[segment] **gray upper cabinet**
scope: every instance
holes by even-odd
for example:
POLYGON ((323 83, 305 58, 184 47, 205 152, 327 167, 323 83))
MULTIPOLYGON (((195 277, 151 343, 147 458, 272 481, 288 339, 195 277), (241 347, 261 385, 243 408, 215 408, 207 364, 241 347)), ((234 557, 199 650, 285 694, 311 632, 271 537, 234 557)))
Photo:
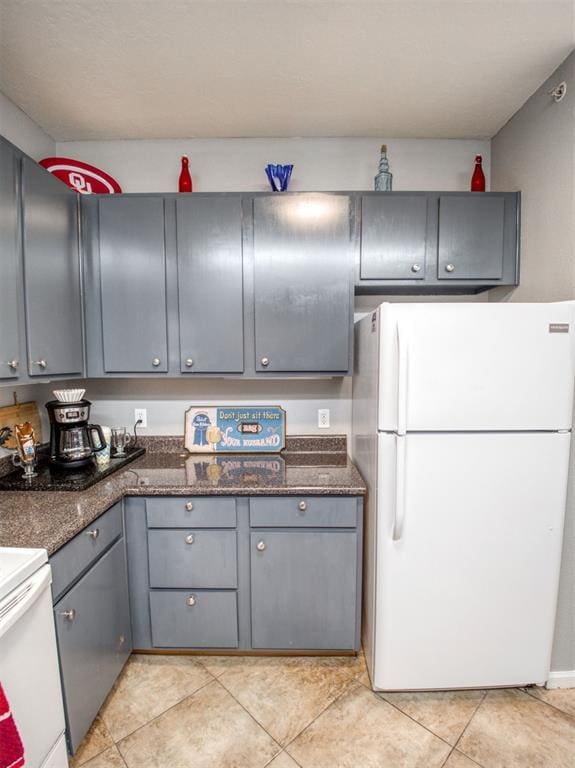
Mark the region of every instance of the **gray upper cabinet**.
POLYGON ((141 196, 133 197, 111 196, 99 199, 99 261, 104 372, 109 373, 165 373, 168 369, 165 224, 164 201, 161 196, 141 196))
POLYGON ((292 194, 254 197, 253 230, 255 329, 255 367, 258 372, 324 372, 345 373, 350 369, 353 298, 352 213, 350 196, 333 194, 292 194))
POLYGON ((476 194, 465 196, 439 196, 438 260, 438 280, 500 280, 503 273, 505 200, 503 196, 492 195, 486 196, 476 194))
POLYGON ((78 207, 77 194, 25 156, 22 161, 22 197, 23 245, 26 324, 28 351, 28 371, 30 376, 73 375, 83 373, 83 348, 78 225, 78 207))
POLYGON ((180 369, 182 373, 242 373, 244 369, 243 348, 243 261, 241 196, 194 196, 179 196, 176 201, 177 253, 179 307, 180 369))
POLYGON ((519 193, 422 192, 418 193, 399 192, 395 193, 366 193, 361 196, 360 249, 357 257, 355 289, 357 293, 473 293, 497 286, 513 286, 519 284, 519 193))
POLYGON ((20 158, 10 145, 0 138, 0 379, 11 379, 19 377, 20 365, 20 345, 19 320, 20 288, 19 271, 20 267, 19 248, 20 244, 18 232, 19 224, 18 176, 20 158))
POLYGON ((427 216, 428 200, 425 194, 395 195, 384 194, 376 196, 362 196, 361 201, 361 230, 360 275, 362 279, 388 280, 407 279, 425 279, 427 236, 427 216))

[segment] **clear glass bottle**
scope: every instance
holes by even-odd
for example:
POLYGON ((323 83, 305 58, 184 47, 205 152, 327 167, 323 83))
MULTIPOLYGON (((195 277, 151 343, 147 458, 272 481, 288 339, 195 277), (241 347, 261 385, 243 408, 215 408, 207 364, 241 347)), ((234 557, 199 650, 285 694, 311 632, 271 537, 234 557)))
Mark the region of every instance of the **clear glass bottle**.
POLYGON ((381 145, 381 151, 378 172, 374 179, 374 185, 375 191, 392 191, 392 180, 393 176, 389 169, 389 162, 387 156, 387 145, 381 145))

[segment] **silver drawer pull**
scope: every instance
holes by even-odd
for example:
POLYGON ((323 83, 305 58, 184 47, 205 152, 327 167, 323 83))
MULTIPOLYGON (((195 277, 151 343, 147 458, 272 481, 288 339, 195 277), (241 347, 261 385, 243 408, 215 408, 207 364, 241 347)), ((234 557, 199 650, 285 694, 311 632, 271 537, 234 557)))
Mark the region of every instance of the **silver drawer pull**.
POLYGON ((256 547, 258 551, 263 551, 266 549, 266 545, 264 541, 262 540, 261 540, 257 542, 256 547))
POLYGON ((197 602, 197 599, 196 595, 192 594, 187 597, 186 600, 187 605, 191 607, 195 606, 197 602))
POLYGON ((261 364, 263 367, 267 367, 269 364, 269 358, 265 357, 262 357, 261 360, 261 364))
POLYGON ((454 264, 450 263, 449 263, 445 265, 445 271, 449 273, 453 273, 455 269, 455 268, 454 264))
POLYGON ((97 528, 90 530, 86 531, 86 535, 90 537, 95 541, 98 537, 100 532, 98 528, 97 528))
POLYGON ((307 504, 305 500, 301 500, 298 504, 298 507, 300 511, 305 512, 307 509, 307 504))
POLYGON ((41 360, 33 361, 32 360, 33 364, 34 364, 39 366, 40 368, 45 369, 47 366, 47 361, 43 359, 39 359, 41 360))
POLYGON ((192 358, 187 358, 185 362, 186 367, 190 368, 193 367, 194 362, 192 358))
POLYGON ((160 366, 161 362, 160 358, 156 357, 154 359, 153 357, 152 364, 155 368, 156 367, 160 366))
POLYGON ((189 501, 185 503, 185 509, 188 511, 192 511, 193 509, 193 503, 190 501, 189 501))
POLYGON ((411 268, 411 271, 415 273, 416 273, 420 272, 421 268, 421 265, 417 263, 414 263, 411 268))
POLYGON ((186 536, 186 543, 190 545, 194 543, 194 535, 192 534, 190 534, 186 536))
POLYGON ((14 370, 18 368, 19 364, 19 360, 15 359, 8 361, 3 361, 2 364, 6 365, 10 368, 14 370))
POLYGON ((76 613, 75 609, 72 608, 67 611, 60 612, 60 615, 66 620, 72 623, 75 619, 76 613))

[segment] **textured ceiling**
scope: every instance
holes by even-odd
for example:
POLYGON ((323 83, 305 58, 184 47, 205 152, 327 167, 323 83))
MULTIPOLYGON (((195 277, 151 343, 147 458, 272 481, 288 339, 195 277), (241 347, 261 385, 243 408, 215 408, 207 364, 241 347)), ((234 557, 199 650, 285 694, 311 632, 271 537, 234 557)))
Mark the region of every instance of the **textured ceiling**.
POLYGON ((569 53, 575 44, 572 0, 418 0, 73 0, 0 0, 0 89, 57 140, 255 136, 491 137, 569 53))

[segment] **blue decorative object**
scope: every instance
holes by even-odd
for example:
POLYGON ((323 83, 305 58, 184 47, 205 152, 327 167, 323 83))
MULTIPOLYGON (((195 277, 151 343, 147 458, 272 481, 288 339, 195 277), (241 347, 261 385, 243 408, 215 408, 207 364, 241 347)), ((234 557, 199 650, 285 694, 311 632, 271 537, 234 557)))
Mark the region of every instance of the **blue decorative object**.
POLYGON ((279 165, 269 164, 264 168, 271 187, 272 191, 277 192, 283 192, 287 190, 293 168, 293 164, 285 165, 279 165))

